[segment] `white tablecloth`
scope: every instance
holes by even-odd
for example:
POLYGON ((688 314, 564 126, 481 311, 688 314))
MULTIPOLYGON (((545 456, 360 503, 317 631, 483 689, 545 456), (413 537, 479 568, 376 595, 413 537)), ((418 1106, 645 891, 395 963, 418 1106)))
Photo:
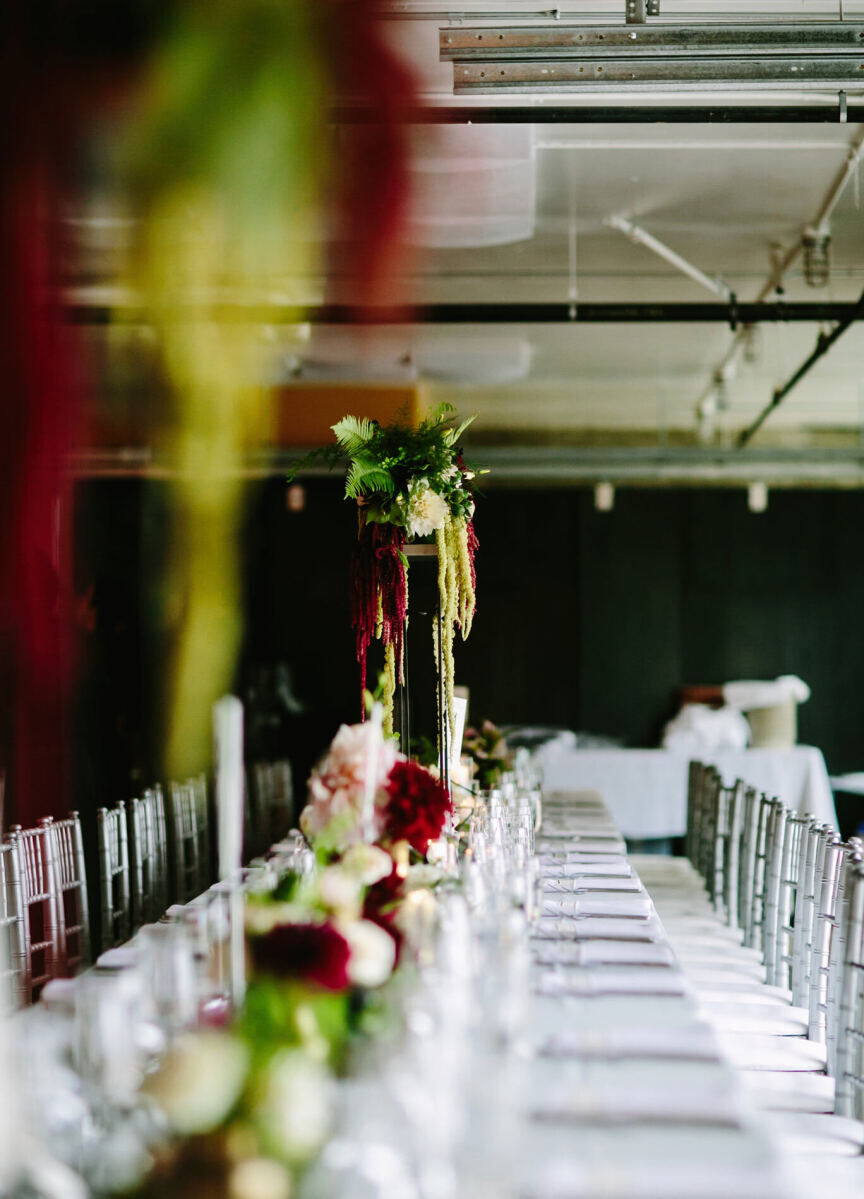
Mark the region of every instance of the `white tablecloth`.
MULTIPOLYGON (((542 918, 532 941, 534 999, 531 1035, 534 1051, 527 1060, 521 1099, 527 1119, 519 1139, 521 1163, 515 1193, 523 1199, 759 1199, 798 1199, 807 1192, 798 1187, 698 1006, 648 896, 619 846, 618 862, 628 868, 648 907, 645 914, 623 918, 596 876, 585 876, 585 887, 594 886, 598 911, 606 902, 608 916, 588 915, 580 919, 542 918)), ((598 797, 549 795, 538 843, 540 859, 550 871, 565 860, 610 857, 588 849, 601 835, 614 836, 614 828, 598 828, 597 817, 605 815, 598 797)))
MULTIPOLYGON (((630 840, 681 836, 685 833, 688 766, 690 755, 669 750, 613 749, 592 750, 559 749, 552 746, 540 752, 546 790, 595 790, 601 793, 619 828, 630 840)), ((800 813, 811 813, 822 822, 837 825, 833 795, 822 751, 812 746, 796 746, 790 749, 724 750, 700 758, 717 766, 728 783, 739 777, 800 813)))

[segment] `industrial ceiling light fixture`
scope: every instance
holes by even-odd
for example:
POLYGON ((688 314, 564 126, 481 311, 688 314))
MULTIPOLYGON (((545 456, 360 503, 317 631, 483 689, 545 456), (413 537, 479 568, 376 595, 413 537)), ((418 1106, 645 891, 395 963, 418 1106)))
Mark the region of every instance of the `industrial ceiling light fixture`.
POLYGON ((705 25, 591 25, 551 22, 547 25, 448 27, 439 30, 440 59, 453 62, 455 94, 533 91, 547 93, 616 88, 677 89, 833 90, 854 91, 864 89, 864 24, 838 21, 829 23, 777 23, 705 25))
POLYGON ((805 282, 808 286, 816 288, 824 287, 828 284, 830 277, 830 246, 831 240, 830 231, 826 228, 815 229, 807 228, 804 232, 802 240, 803 250, 803 270, 805 282))

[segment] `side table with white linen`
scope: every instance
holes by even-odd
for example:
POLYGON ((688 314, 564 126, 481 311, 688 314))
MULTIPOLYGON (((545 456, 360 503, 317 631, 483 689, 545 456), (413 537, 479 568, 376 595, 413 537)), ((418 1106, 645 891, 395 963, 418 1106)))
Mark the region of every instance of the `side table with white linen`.
MULTIPOLYGON (((663 749, 614 749, 582 750, 552 746, 537 755, 544 771, 545 790, 593 790, 600 793, 622 834, 631 841, 683 836, 685 831, 689 754, 663 749)), ((797 746, 787 749, 724 750, 699 755, 701 761, 716 765, 728 782, 740 777, 766 794, 782 796, 785 802, 801 814, 812 813, 820 822, 836 826, 836 814, 831 787, 822 751, 812 746, 797 746)))

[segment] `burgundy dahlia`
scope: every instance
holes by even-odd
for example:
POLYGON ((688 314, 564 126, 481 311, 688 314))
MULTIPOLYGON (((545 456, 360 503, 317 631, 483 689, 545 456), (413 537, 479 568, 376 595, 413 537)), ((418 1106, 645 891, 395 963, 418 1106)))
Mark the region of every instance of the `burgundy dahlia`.
POLYGON ((254 971, 285 979, 296 979, 330 990, 341 990, 349 985, 347 968, 350 956, 350 948, 345 938, 329 923, 317 924, 286 924, 277 926, 267 934, 250 938, 250 949, 254 971))
POLYGON ((395 868, 390 875, 367 888, 364 902, 363 917, 377 924, 392 936, 396 945, 397 961, 399 957, 403 936, 396 923, 399 908, 405 897, 405 881, 395 868))
POLYGON ((442 832, 447 814, 452 810, 452 802, 445 787, 415 760, 397 761, 391 770, 386 787, 388 799, 384 812, 384 833, 390 841, 407 840, 414 849, 425 856, 430 842, 438 838, 442 832))

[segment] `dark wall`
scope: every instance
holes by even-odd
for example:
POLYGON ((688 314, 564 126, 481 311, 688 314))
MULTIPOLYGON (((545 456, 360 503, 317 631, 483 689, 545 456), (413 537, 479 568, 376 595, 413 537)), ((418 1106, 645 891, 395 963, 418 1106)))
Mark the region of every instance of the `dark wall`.
MULTIPOLYGON (((823 747, 832 772, 864 768, 864 632, 860 632, 864 610, 864 492, 772 492, 767 513, 750 514, 743 491, 618 490, 613 512, 596 513, 590 489, 490 491, 478 504, 478 613, 472 638, 456 647, 457 677, 472 688, 472 714, 509 722, 551 724, 615 735, 634 745, 655 744, 681 683, 712 683, 734 678, 799 673, 812 687, 813 699, 800 709, 800 739, 823 747)), ((304 709, 278 727, 302 775, 341 721, 357 719, 359 698, 348 607, 348 565, 357 524, 337 479, 307 483, 306 507, 289 512, 281 479, 261 484, 251 492, 245 533, 247 634, 236 686, 243 691, 278 661, 290 666, 293 692, 304 709)), ((130 607, 130 616, 102 640, 85 637, 88 693, 111 715, 121 703, 140 728, 128 731, 115 776, 128 758, 144 781, 152 777, 154 727, 147 714, 158 694, 158 595, 164 494, 155 485, 106 480, 79 488, 79 590, 96 576, 117 586, 106 602, 130 607)), ((109 735, 110 722, 98 718, 81 726, 109 735)))
POLYGON ((618 489, 613 512, 596 512, 591 491, 491 493, 479 511, 481 611, 476 632, 461 658, 477 711, 489 711, 504 721, 542 721, 618 736, 635 745, 655 744, 681 683, 717 683, 734 678, 771 678, 784 673, 797 673, 810 684, 813 698, 799 709, 800 740, 822 746, 832 772, 864 767, 864 631, 860 628, 864 605, 864 494, 856 492, 772 492, 767 513, 750 514, 742 490, 684 491, 618 489), (518 683, 508 684, 511 661, 518 683))

